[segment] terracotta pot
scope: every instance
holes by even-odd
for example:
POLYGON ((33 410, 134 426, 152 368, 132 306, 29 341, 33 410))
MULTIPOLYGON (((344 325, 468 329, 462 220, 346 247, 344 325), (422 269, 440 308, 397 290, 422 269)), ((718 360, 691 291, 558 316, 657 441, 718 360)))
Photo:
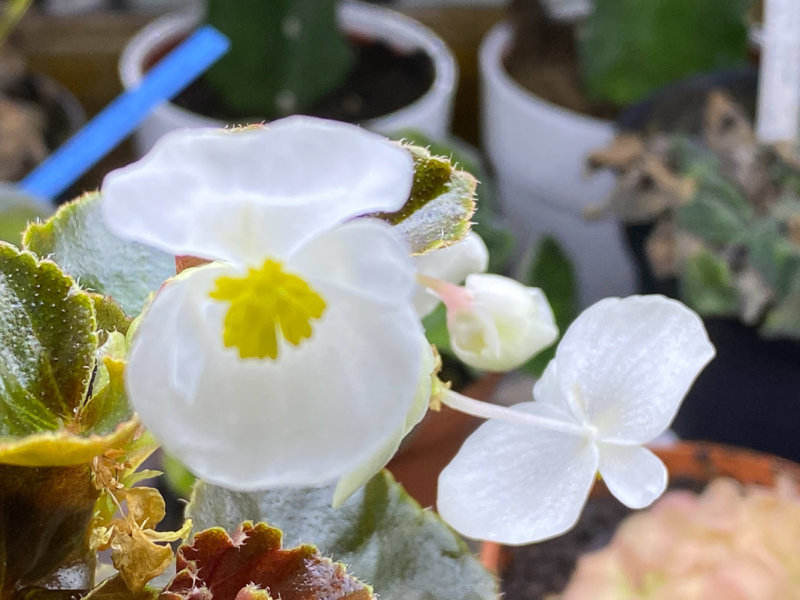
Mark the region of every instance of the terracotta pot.
MULTIPOLYGON (((795 463, 772 455, 720 444, 693 442, 680 442, 673 446, 654 450, 667 466, 671 481, 696 482, 702 486, 717 477, 730 477, 743 484, 774 485, 779 474, 788 477, 800 486, 800 464, 795 463)), ((500 576, 508 566, 512 557, 510 548, 491 542, 485 542, 481 544, 480 559, 485 566, 500 576)), ((598 483, 593 490, 590 499, 609 495, 607 488, 602 483, 598 483)))
MULTIPOLYGON (((431 30, 403 14, 381 7, 353 0, 347 0, 339 5, 339 18, 345 30, 369 38, 381 39, 400 49, 421 48, 429 55, 434 65, 435 78, 428 91, 413 103, 390 114, 365 122, 364 127, 387 135, 404 129, 416 129, 435 139, 445 138, 449 130, 458 70, 455 60, 445 43, 431 30)), ((123 86, 127 89, 137 86, 149 61, 166 47, 185 35, 200 22, 201 16, 198 11, 184 11, 161 17, 133 37, 120 58, 119 73, 123 86)), ((165 103, 153 111, 137 130, 135 139, 138 152, 143 154, 166 132, 177 128, 222 126, 224 123, 184 109, 170 103, 165 103)))
MULTIPOLYGON (((407 445, 403 446, 387 467, 412 497, 424 507, 435 505, 438 476, 443 468, 450 462, 466 439, 484 420, 461 413, 443 406, 440 412, 430 411, 423 420, 411 434, 407 445)), ((470 397, 486 401, 490 399, 501 377, 499 374, 489 374, 467 386, 462 392, 470 397)))

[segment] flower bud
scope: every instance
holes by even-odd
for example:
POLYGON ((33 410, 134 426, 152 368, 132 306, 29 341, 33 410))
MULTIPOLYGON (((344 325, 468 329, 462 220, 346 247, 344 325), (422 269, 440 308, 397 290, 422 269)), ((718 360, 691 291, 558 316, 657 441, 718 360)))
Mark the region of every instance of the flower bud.
MULTIPOLYGON (((454 284, 460 284, 469 274, 482 272, 487 269, 489 256, 487 247, 481 237, 474 232, 470 232, 461 242, 449 246, 412 259, 420 275, 434 278, 454 284)), ((435 309, 439 302, 439 298, 424 287, 419 286, 412 301, 419 315, 424 317, 435 309)))
POLYGON ((492 371, 505 371, 518 367, 540 351, 554 342, 558 334, 553 313, 541 289, 527 287, 512 279, 492 274, 474 274, 467 277, 464 289, 469 300, 448 304, 448 325, 452 350, 461 361, 475 368, 492 371))

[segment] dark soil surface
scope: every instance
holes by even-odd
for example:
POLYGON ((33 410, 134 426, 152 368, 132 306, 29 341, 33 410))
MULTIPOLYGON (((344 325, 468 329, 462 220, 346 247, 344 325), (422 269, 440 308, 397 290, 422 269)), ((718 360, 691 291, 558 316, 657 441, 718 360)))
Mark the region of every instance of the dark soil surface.
POLYGON ((601 118, 614 119, 620 110, 607 103, 593 102, 585 96, 582 87, 576 33, 576 24, 555 21, 546 15, 538 2, 524 0, 512 2, 512 20, 514 24, 513 41, 509 52, 504 58, 505 67, 513 79, 525 88, 541 98, 570 110, 601 118))
MULTIPOLYGON (((579 558, 582 554, 600 549, 610 541, 619 523, 632 512, 609 494, 591 498, 576 526, 565 535, 543 542, 509 549, 511 559, 501 576, 503 600, 543 600, 550 595, 562 592, 566 587, 579 558)), ((704 486, 693 480, 676 479, 670 485, 670 489, 689 489, 699 492, 704 486)))
POLYGON ((502 588, 504 600, 544 600, 549 594, 558 593, 564 590, 575 567, 578 558, 581 554, 602 548, 609 542, 617 526, 631 511, 613 497, 604 497, 592 500, 588 503, 578 524, 569 532, 559 537, 543 542, 511 549, 511 561, 502 578, 502 588))
MULTIPOLYGON (((354 69, 341 86, 315 104, 308 114, 320 117, 355 123, 386 115, 410 104, 425 94, 432 84, 435 76, 434 64, 424 51, 400 52, 381 41, 351 38, 357 56, 354 69)), ((273 119, 276 115, 231 115, 224 107, 218 96, 200 79, 186 89, 172 102, 186 109, 211 117, 227 121, 233 119, 255 122, 273 119)))

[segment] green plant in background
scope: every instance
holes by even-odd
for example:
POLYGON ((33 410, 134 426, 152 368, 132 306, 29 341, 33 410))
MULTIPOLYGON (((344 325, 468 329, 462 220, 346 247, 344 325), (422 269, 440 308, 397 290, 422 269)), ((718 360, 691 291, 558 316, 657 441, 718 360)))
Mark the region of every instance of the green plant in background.
POLYGON ((748 49, 747 22, 754 20, 749 7, 754 0, 510 0, 510 18, 514 26, 514 44, 506 65, 523 83, 529 79, 539 92, 575 110, 591 110, 606 115, 615 107, 623 107, 641 100, 663 86, 692 74, 746 64, 748 49), (548 81, 553 89, 547 90, 548 81))
POLYGON ((751 124, 743 109, 721 92, 711 92, 705 107, 704 128, 700 139, 654 132, 645 137, 622 133, 609 149, 594 154, 590 160, 615 170, 619 175, 617 187, 610 200, 611 207, 624 222, 631 224, 652 223, 652 228, 644 248, 650 269, 657 279, 664 281, 676 278, 682 299, 701 314, 711 317, 734 317, 749 325, 757 327, 763 336, 800 339, 800 160, 794 147, 762 145, 757 142, 751 124))
POLYGON ((590 97, 623 106, 635 103, 662 86, 691 74, 744 64, 747 58, 748 38, 745 16, 752 0, 594 0, 592 9, 579 31, 578 39, 582 77, 590 97))
POLYGON ((257 115, 272 118, 306 111, 319 99, 337 87, 350 71, 354 61, 354 53, 337 24, 336 13, 337 0, 208 0, 207 21, 231 38, 231 50, 203 78, 235 116, 246 117, 257 115))

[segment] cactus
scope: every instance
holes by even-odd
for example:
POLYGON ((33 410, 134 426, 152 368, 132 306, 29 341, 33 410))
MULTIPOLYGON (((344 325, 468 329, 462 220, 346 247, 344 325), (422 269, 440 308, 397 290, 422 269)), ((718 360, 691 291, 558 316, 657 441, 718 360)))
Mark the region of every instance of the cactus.
POLYGON ((205 75, 205 81, 217 94, 233 116, 273 118, 306 111, 316 101, 337 87, 350 71, 355 55, 336 22, 336 0, 208 0, 207 22, 216 27, 231 39, 231 50, 205 75))
POLYGON ((655 223, 645 248, 652 272, 659 278, 678 277, 682 299, 705 316, 738 317, 746 324, 758 327, 764 336, 800 339, 800 158, 795 147, 761 145, 756 142, 751 123, 741 108, 719 91, 709 94, 701 139, 654 133, 644 138, 624 134, 610 147, 590 156, 590 165, 612 168, 619 173, 618 184, 609 201, 610 208, 626 223, 655 223))

